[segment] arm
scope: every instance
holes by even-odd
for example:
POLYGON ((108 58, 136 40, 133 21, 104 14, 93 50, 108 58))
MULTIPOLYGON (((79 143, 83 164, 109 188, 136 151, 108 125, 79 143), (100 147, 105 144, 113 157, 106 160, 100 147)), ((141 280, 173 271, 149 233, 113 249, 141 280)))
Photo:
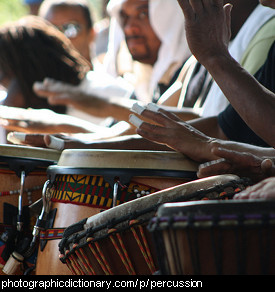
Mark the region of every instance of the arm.
POLYGON ((15 144, 27 145, 35 147, 49 148, 58 150, 71 149, 112 149, 135 150, 143 150, 166 151, 171 151, 171 149, 163 145, 152 142, 145 139, 138 135, 128 135, 106 139, 98 139, 92 140, 90 134, 88 137, 76 135, 66 136, 57 134, 53 135, 43 134, 27 134, 19 132, 12 132, 8 134, 8 141, 15 144))
POLYGON ((37 95, 43 98, 47 97, 49 104, 56 105, 60 104, 74 107, 75 108, 88 114, 99 117, 106 117, 111 116, 118 120, 127 120, 132 106, 136 101, 127 98, 119 97, 113 97, 109 98, 102 96, 93 95, 87 90, 83 90, 80 86, 75 86, 52 80, 47 79, 42 83, 35 83, 33 88, 37 95))
POLYGON ((233 151, 246 152, 262 157, 266 156, 275 157, 275 150, 272 148, 264 148, 242 143, 213 138, 193 127, 188 123, 184 122, 169 112, 166 112, 162 109, 157 109, 157 111, 152 111, 147 108, 143 108, 137 105, 132 109, 143 118, 141 119, 135 115, 130 116, 130 122, 137 127, 137 133, 146 139, 147 139, 156 143, 168 146, 174 150, 182 153, 192 159, 199 162, 204 162, 218 159, 221 157, 215 152, 213 152, 213 147, 222 147, 233 151), (152 122, 146 122, 150 120, 152 122), (147 121, 144 120, 145 117, 147 121))
MULTIPOLYGON (((122 120, 127 121, 132 107, 137 101, 132 99, 127 98, 110 96, 111 97, 98 96, 92 95, 88 90, 84 90, 78 86, 74 86, 46 78, 43 83, 37 82, 34 85, 34 90, 36 94, 43 98, 47 97, 49 103, 53 105, 61 105, 71 106, 90 115, 100 117, 106 117, 111 116, 118 120, 122 120)), ((161 105, 160 106, 168 111, 175 113, 184 120, 194 119, 199 117, 199 112, 191 108, 179 109, 173 106, 161 105)), ((173 95, 173 89, 172 92, 166 93, 164 95, 173 95)), ((143 104, 140 100, 138 104, 143 104)))
POLYGON ((253 77, 242 68, 230 55, 228 51, 228 42, 230 38, 230 21, 231 5, 227 3, 224 7, 222 0, 209 1, 209 0, 203 1, 204 5, 199 1, 178 0, 185 16, 187 37, 190 49, 201 64, 203 64, 215 80, 232 105, 248 125, 271 146, 275 146, 275 136, 269 133, 274 133, 275 129, 275 116, 274 112, 275 104, 275 95, 264 87, 253 77), (265 119, 263 124, 263 114, 265 119))

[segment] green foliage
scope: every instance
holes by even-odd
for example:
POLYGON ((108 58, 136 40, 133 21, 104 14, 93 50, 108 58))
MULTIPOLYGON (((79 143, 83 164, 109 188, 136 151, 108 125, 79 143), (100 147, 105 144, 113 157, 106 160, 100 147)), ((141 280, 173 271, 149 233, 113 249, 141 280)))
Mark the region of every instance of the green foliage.
MULTIPOLYGON (((0 25, 8 21, 11 21, 16 20, 25 15, 28 13, 28 9, 25 4, 24 6, 24 1, 22 0, 0 0, 0 25)), ((95 11, 93 13, 94 15, 96 20, 99 20, 101 17, 101 12, 103 0, 88 0, 91 4, 91 9, 95 11)))
POLYGON ((2 24, 8 21, 12 21, 17 19, 21 17, 27 13, 27 9, 23 3, 23 0, 0 0, 0 24, 2 24))

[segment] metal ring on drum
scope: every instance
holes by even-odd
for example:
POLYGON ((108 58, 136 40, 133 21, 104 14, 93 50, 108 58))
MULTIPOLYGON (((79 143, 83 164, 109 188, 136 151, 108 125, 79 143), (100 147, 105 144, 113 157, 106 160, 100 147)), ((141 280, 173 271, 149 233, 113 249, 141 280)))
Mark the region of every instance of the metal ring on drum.
POLYGON ((155 246, 151 234, 147 228, 149 221, 154 217, 158 207, 165 203, 170 202, 200 200, 228 199, 234 193, 241 191, 247 186, 247 182, 234 175, 222 175, 193 181, 156 192, 147 196, 136 199, 114 207, 75 223, 65 229, 61 242, 59 243, 60 259, 72 274, 83 275, 110 275, 108 274, 121 275, 127 274, 134 275, 151 275, 155 273, 159 270, 158 260, 155 246), (198 190, 210 190, 203 195, 198 190))

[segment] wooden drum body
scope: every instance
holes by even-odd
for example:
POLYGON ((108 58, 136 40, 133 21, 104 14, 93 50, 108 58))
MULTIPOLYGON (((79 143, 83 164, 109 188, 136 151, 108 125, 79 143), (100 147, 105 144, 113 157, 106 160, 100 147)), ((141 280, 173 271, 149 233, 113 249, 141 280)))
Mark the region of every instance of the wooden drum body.
MULTIPOLYGON (((14 237, 22 236, 19 234, 33 231, 32 230, 32 219, 36 220, 34 215, 33 219, 27 207, 41 198, 42 188, 47 179, 47 175, 46 171, 49 165, 56 164, 60 156, 60 152, 54 150, 31 147, 11 145, 0 145, 0 200, 1 252, 0 263, 2 267, 4 266, 9 257, 10 251, 17 246, 12 245, 11 250, 8 250, 8 246, 12 244, 10 240, 8 245, 5 241, 8 234, 15 233, 13 230, 17 230, 18 234, 14 237)), ((21 243, 19 239, 15 237, 13 241, 21 243)))
POLYGON ((192 202, 165 204, 159 208, 157 216, 150 221, 150 229, 153 234, 155 242, 159 249, 159 256, 161 260, 161 274, 178 275, 216 275, 221 274, 228 275, 245 274, 249 275, 258 274, 275 274, 275 255, 274 251, 275 241, 275 201, 251 200, 232 200, 228 201, 214 201, 192 202))
MULTIPOLYGON (((51 190, 51 201, 52 209, 56 208, 57 210, 53 226, 51 228, 50 232, 54 232, 59 229, 63 229, 80 220, 94 215, 102 211, 110 208, 166 188, 187 182, 196 178, 196 172, 198 167, 197 163, 191 161, 181 154, 173 152, 149 151, 105 150, 64 150, 57 165, 49 167, 47 172, 52 185, 51 190)), ((36 272, 38 274, 67 274, 71 272, 58 260, 59 253, 58 248, 59 237, 54 240, 48 241, 43 251, 39 251, 36 272), (51 261, 51 266, 44 265, 45 262, 51 261)))
POLYGON ((216 198, 221 195, 212 192, 203 197, 193 193, 203 188, 208 188, 236 180, 239 177, 228 175, 224 175, 190 182, 163 190, 154 193, 122 204, 73 224, 66 229, 59 245, 61 262, 67 265, 68 269, 74 274, 93 275, 107 275, 111 274, 120 275, 129 274, 148 275, 153 274, 159 270, 156 249, 151 234, 147 229, 148 221, 154 217, 158 207, 165 202, 198 200, 216 198))

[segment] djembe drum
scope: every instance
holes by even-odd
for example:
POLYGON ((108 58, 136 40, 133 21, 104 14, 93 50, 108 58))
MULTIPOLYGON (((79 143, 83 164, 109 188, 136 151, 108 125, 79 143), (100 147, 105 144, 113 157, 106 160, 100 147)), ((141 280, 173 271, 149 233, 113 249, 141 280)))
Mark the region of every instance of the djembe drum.
POLYGON ((229 201, 209 201, 174 203, 167 203, 160 207, 155 218, 151 219, 149 227, 154 239, 155 244, 158 249, 157 253, 160 261, 161 273, 172 275, 217 275, 221 274, 228 275, 245 274, 249 275, 256 274, 275 274, 275 255, 274 251, 275 241, 275 201, 259 200, 231 200, 229 201))
MULTIPOLYGON (((0 198, 1 242, 1 252, 0 263, 2 267, 5 265, 14 249, 20 249, 20 254, 25 252, 21 250, 24 245, 20 238, 24 235, 32 230, 32 214, 28 207, 41 198, 42 187, 47 179, 47 175, 46 171, 49 165, 56 164, 60 156, 60 152, 55 150, 32 147, 11 145, 0 145, 0 198)), ((10 269, 6 266, 3 271, 10 274, 10 269)), ((27 241, 27 237, 23 237, 24 243, 27 241)), ((24 262, 24 258, 21 254, 22 263, 24 262)))
POLYGON ((122 275, 131 274, 146 275, 154 274, 158 269, 158 264, 156 250, 151 235, 147 229, 148 222, 154 216, 157 209, 161 204, 171 201, 183 201, 224 198, 229 198, 227 195, 235 193, 245 188, 245 184, 237 176, 229 175, 222 175, 205 179, 197 180, 163 190, 135 200, 122 204, 73 224, 66 229, 59 245, 61 262, 67 265, 68 269, 74 274, 87 275, 122 275), (200 189, 214 188, 213 191, 203 194, 193 193, 200 189))
POLYGON ((47 171, 50 180, 51 204, 51 209, 56 211, 54 218, 49 220, 54 223, 41 232, 40 238, 42 247, 39 251, 36 269, 36 274, 69 274, 68 270, 58 259, 58 242, 62 235, 64 228, 80 220, 91 216, 110 208, 169 187, 181 184, 195 179, 198 165, 181 154, 175 152, 153 151, 102 150, 64 150, 61 155, 58 164, 54 166, 50 166, 47 171), (50 266, 43 263, 51 261, 50 266))

